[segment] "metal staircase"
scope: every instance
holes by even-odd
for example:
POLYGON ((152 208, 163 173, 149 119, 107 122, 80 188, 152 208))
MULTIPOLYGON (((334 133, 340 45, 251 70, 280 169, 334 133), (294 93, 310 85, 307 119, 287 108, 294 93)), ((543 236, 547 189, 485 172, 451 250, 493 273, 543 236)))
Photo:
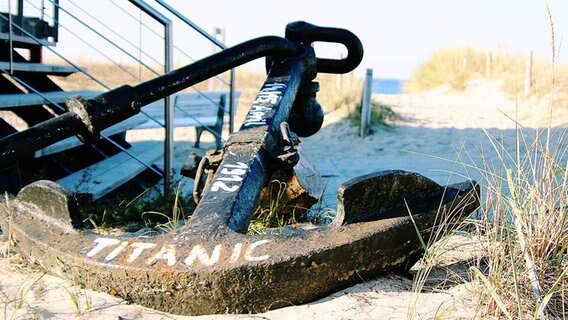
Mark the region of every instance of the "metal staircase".
MULTIPOLYGON (((117 85, 106 81, 97 70, 90 70, 81 65, 81 58, 65 56, 58 47, 72 37, 83 43, 81 56, 103 61, 112 67, 112 75, 135 84, 172 70, 174 57, 183 65, 195 60, 186 49, 176 45, 173 35, 174 25, 185 28, 182 43, 186 41, 187 32, 197 34, 204 42, 201 47, 211 48, 211 43, 224 49, 224 45, 195 25, 180 13, 162 1, 147 2, 140 0, 119 1, 111 0, 98 1, 96 5, 105 7, 105 11, 122 17, 113 25, 103 17, 93 15, 82 0, 8 0, 7 7, 0 4, 0 138, 17 132, 66 112, 65 99, 78 94, 88 99, 117 85), (130 39, 122 29, 129 23, 139 30, 139 39, 130 39), (86 85, 76 89, 75 78, 86 85), (163 47, 156 53, 149 48, 163 47), (136 72, 124 65, 135 66, 136 72)), ((163 178, 166 189, 171 183, 171 175, 164 173, 172 171, 173 135, 173 103, 167 98, 163 103, 165 140, 161 143, 130 143, 126 138, 126 132, 146 122, 155 120, 146 114, 138 115, 103 131, 101 140, 85 144, 76 137, 69 138, 37 151, 0 169, 0 192, 16 193, 26 184, 41 179, 57 181, 73 192, 86 195, 91 199, 102 198, 121 185, 134 181, 141 174, 152 177, 153 181, 163 178)), ((230 72, 230 81, 222 76, 219 81, 232 95, 234 74, 230 72)), ((230 99, 230 105, 226 112, 230 115, 229 131, 232 131, 233 99, 230 99)))

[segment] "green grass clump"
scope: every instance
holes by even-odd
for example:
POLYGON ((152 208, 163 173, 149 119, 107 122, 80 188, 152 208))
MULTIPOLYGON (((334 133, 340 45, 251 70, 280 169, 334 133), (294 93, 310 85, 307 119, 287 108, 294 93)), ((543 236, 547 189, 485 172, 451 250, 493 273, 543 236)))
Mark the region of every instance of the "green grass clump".
POLYGON ((276 180, 272 180, 269 184, 269 194, 268 207, 259 206, 256 211, 250 224, 248 232, 250 234, 263 234, 267 229, 274 228, 282 229, 285 225, 290 223, 290 221, 286 221, 282 212, 284 205, 283 198, 286 191, 287 183, 276 180))
MULTIPOLYGON (((372 128, 377 126, 381 126, 389 128, 392 127, 392 121, 395 119, 396 115, 394 111, 391 107, 387 105, 383 105, 377 102, 372 100, 371 103, 371 118, 370 120, 371 134, 373 130, 372 128)), ((356 127, 359 131, 361 124, 361 118, 362 106, 359 102, 355 107, 351 109, 347 117, 350 122, 351 126, 356 127)))
POLYGON ((82 207, 82 215, 87 226, 102 231, 112 228, 121 228, 127 231, 135 231, 141 228, 146 227, 155 228, 159 230, 166 231, 181 225, 186 218, 192 213, 196 206, 192 197, 180 195, 179 184, 177 190, 172 190, 167 194, 160 192, 150 195, 146 191, 137 195, 126 192, 122 192, 114 193, 112 198, 108 198, 90 203, 82 207))

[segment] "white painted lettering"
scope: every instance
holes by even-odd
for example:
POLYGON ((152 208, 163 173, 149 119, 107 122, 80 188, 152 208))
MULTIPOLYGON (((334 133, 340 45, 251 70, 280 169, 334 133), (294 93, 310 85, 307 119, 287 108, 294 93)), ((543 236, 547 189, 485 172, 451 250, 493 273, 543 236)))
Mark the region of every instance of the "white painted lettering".
POLYGON ((212 184, 211 191, 216 192, 217 192, 220 190, 231 192, 235 191, 240 187, 236 185, 229 187, 224 182, 220 181, 217 181, 212 184))
POLYGON ((225 177, 221 177, 216 180, 221 181, 230 181, 239 182, 243 180, 242 177, 241 177, 237 175, 233 175, 231 176, 225 177))
POLYGON ((197 258, 203 265, 210 266, 215 264, 219 259, 221 253, 221 249, 222 245, 220 244, 213 249, 213 251, 209 257, 209 255, 205 248, 200 245, 197 245, 193 247, 188 257, 183 262, 190 267, 197 258))
POLYGON ((244 175, 246 172, 246 170, 242 169, 235 168, 237 169, 235 169, 223 168, 221 171, 222 174, 235 175, 244 175))
POLYGON ((277 104, 281 99, 286 85, 279 83, 272 83, 266 85, 261 89, 257 95, 245 120, 243 126, 248 126, 267 125, 267 117, 272 109, 271 107, 267 107, 266 105, 273 106, 277 104))
POLYGON ((133 252, 131 253, 127 261, 129 262, 133 262, 134 261, 141 255, 144 250, 153 248, 157 245, 153 243, 149 243, 135 242, 129 246, 134 248, 133 252))
POLYGON ((238 162, 235 164, 225 164, 224 167, 229 168, 234 168, 247 169, 248 167, 248 165, 242 162, 238 162))
POLYGON ((235 182, 240 182, 243 180, 242 176, 246 174, 248 168, 247 164, 242 162, 238 162, 235 164, 225 164, 219 172, 220 177, 217 177, 211 187, 211 191, 216 192, 220 190, 231 192, 235 191, 239 189, 239 185, 234 185, 230 186, 222 181, 235 182))
POLYGON ((257 247, 267 243, 271 241, 268 240, 261 240, 251 244, 247 249, 245 253, 245 259, 248 261, 259 261, 266 260, 270 258, 270 255, 255 256, 254 257, 253 252, 257 247))
MULTIPOLYGON (((254 102, 256 104, 276 104, 278 101, 280 97, 280 95, 275 93, 276 92, 271 92, 267 94, 262 94, 262 93, 258 95, 254 102)), ((270 108, 265 108, 268 109, 270 108)))
POLYGON ((263 121, 254 121, 252 122, 247 122, 246 126, 257 126, 264 125, 267 123, 263 121))
POLYGON ((154 264, 157 260, 166 260, 168 265, 169 266, 173 266, 176 262, 176 251, 173 245, 167 244, 165 244, 158 253, 151 257, 146 260, 146 265, 150 265, 154 264))
POLYGON ((112 252, 108 254, 105 258, 106 261, 109 261, 113 259, 127 246, 128 246, 128 242, 126 241, 124 241, 120 243, 120 245, 115 248, 112 252))
POLYGON ((241 254, 242 248, 242 243, 236 243, 234 246, 233 251, 229 260, 230 263, 236 263, 238 260, 241 254))
POLYGON ((280 83, 269 83, 271 84, 267 84, 262 90, 264 92, 277 91, 286 87, 286 84, 280 83))
POLYGON ((93 257, 105 248, 111 246, 118 244, 120 241, 116 239, 104 238, 98 238, 93 241, 98 244, 90 251, 87 254, 88 257, 93 257))
MULTIPOLYGON (((269 240, 261 240, 252 243, 245 249, 242 243, 237 243, 233 245, 232 250, 223 251, 223 245, 217 244, 210 253, 206 248, 199 244, 192 247, 190 253, 182 262, 187 266, 192 266, 196 262, 206 266, 212 266, 219 262, 224 251, 226 252, 224 260, 228 258, 228 262, 232 264, 236 263, 243 257, 245 261, 253 262, 266 260, 270 258, 270 254, 260 255, 254 254, 258 247, 270 242, 269 240)), ((128 248, 132 248, 126 260, 129 264, 135 261, 147 250, 156 248, 158 244, 147 242, 138 242, 130 243, 127 241, 121 241, 117 239, 105 238, 98 238, 93 241, 97 244, 86 256, 93 257, 100 253, 103 249, 111 247, 113 250, 104 257, 105 261, 110 261, 114 259, 128 248)), ((148 265, 152 265, 162 260, 169 266, 174 266, 177 262, 177 255, 176 246, 169 244, 164 244, 159 251, 153 250, 147 254, 150 256, 144 261, 148 265)))

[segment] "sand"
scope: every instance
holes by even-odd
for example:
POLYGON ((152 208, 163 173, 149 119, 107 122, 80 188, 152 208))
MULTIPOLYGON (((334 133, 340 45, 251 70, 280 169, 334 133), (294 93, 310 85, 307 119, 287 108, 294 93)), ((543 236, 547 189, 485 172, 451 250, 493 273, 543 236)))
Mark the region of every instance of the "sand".
MULTIPOLYGON (((348 110, 344 108, 328 113, 323 128, 315 135, 301 141, 307 154, 324 178, 325 187, 324 206, 335 208, 335 192, 340 183, 356 176, 380 170, 401 169, 420 173, 443 185, 468 179, 483 180, 478 167, 499 161, 491 142, 501 142, 507 152, 513 152, 516 128, 523 127, 522 136, 528 138, 545 132, 548 126, 554 135, 565 134, 568 127, 568 108, 558 108, 550 119, 547 100, 516 102, 503 95, 499 90, 501 83, 497 81, 472 81, 464 92, 458 93, 444 87, 419 94, 374 95, 373 99, 392 108, 398 116, 390 127, 373 127, 374 133, 364 138, 358 137, 357 130, 345 120, 348 110)), ((224 315, 193 317, 176 316, 142 307, 103 293, 78 288, 68 281, 49 275, 25 262, 15 253, 0 255, 0 318, 15 319, 37 318, 54 319, 78 318, 85 319, 408 319, 431 319, 438 316, 444 319, 470 319, 475 313, 477 284, 469 279, 468 266, 479 259, 482 242, 474 236, 464 233, 452 237, 441 258, 431 273, 425 287, 418 294, 413 287, 413 278, 424 266, 417 265, 406 275, 389 275, 367 281, 314 302, 297 306, 292 306, 255 315, 224 315)), ((175 168, 179 167, 192 148, 193 130, 176 131, 175 168)), ((146 131, 128 134, 130 140, 160 139, 159 132, 146 131)), ((205 137, 204 149, 195 150, 200 153, 213 146, 213 140, 205 137)), ((185 189, 191 189, 191 181, 184 181, 185 189)), ((5 248, 8 244, 4 239, 0 244, 5 248)), ((240 108, 240 118, 247 111, 240 108)))

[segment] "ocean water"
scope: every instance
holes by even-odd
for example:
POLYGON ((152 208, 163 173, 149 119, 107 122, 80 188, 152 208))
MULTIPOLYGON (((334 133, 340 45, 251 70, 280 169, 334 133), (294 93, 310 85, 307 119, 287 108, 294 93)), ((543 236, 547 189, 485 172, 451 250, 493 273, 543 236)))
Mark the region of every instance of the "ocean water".
POLYGON ((399 79, 379 78, 373 78, 372 89, 372 93, 385 94, 398 94, 402 93, 403 80, 399 79))

